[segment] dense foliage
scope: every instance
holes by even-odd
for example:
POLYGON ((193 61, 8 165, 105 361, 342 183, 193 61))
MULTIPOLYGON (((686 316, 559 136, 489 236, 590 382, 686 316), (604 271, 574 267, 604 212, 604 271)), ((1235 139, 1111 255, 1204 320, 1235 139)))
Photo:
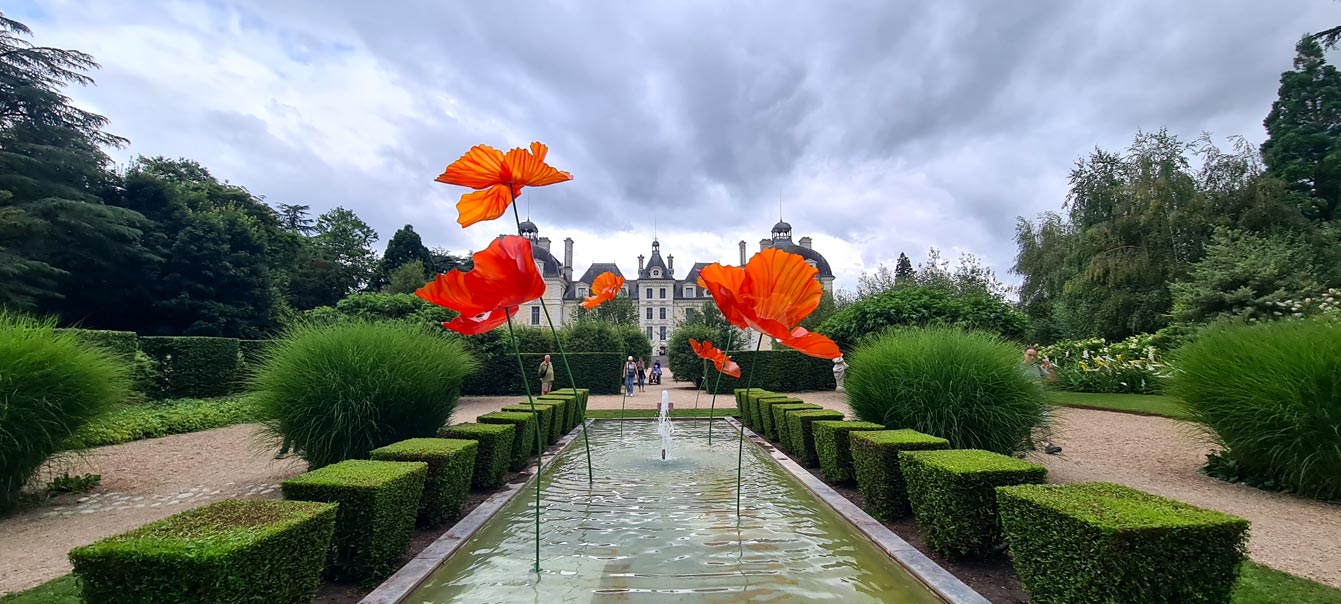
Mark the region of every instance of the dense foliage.
POLYGON ((728 393, 745 386, 752 378, 754 386, 761 386, 780 392, 830 391, 836 387, 832 361, 805 355, 791 350, 782 349, 730 353, 741 369, 741 379, 719 374, 715 367, 709 364, 704 387, 706 392, 728 393))
POLYGON ((126 397, 129 384, 129 367, 124 359, 102 348, 82 344, 73 334, 56 332, 51 323, 0 311, 0 512, 6 512, 17 503, 21 490, 35 471, 53 454, 65 449, 68 438, 90 422, 105 414, 126 397))
POLYGON ((986 557, 995 554, 1003 544, 995 491, 998 486, 1045 483, 1047 471, 1044 467, 1011 457, 981 450, 939 450, 904 451, 899 454, 900 469, 905 480, 911 509, 924 533, 926 544, 941 555, 986 557))
POLYGON ((1341 454, 1337 438, 1337 418, 1341 416, 1341 328, 1317 319, 1210 328, 1178 354, 1178 370, 1172 378, 1170 393, 1185 403, 1192 419, 1205 426, 1226 451, 1221 454, 1245 474, 1276 477, 1276 482, 1304 495, 1327 499, 1341 499, 1341 454))
POLYGON ((1098 602, 1133 604, 1185 602, 1229 604, 1244 552, 1249 528, 1248 521, 1106 482, 1078 484, 1005 486, 997 491, 996 503, 1012 561, 1033 601, 1075 604, 1098 602))
POLYGON ((873 338, 892 328, 908 326, 951 325, 997 333, 1009 338, 1018 338, 1023 335, 1026 323, 1025 316, 1000 299, 985 295, 973 294, 962 295, 931 287, 912 287, 898 287, 855 301, 820 325, 816 330, 834 339, 845 351, 856 347, 864 338, 873 338))
POLYGON ((309 502, 240 500, 232 499, 194 509, 70 551, 75 575, 82 581, 82 601, 91 604, 164 604, 186 602, 221 604, 248 601, 264 601, 279 604, 299 604, 312 601, 330 547, 336 516, 336 506, 309 502))
POLYGON ((896 429, 906 428, 946 438, 954 448, 990 450, 1001 453, 1015 453, 1029 448, 1033 429, 1043 422, 1044 398, 1041 384, 1020 370, 1020 349, 996 335, 945 327, 896 330, 864 344, 852 354, 845 384, 855 417, 896 429))
POLYGON ((251 380, 256 403, 273 434, 290 440, 295 448, 314 468, 349 459, 366 457, 370 450, 409 438, 434 436, 437 429, 451 419, 465 376, 477 367, 475 362, 455 340, 444 338, 409 324, 356 322, 329 326, 298 327, 265 351, 263 363, 251 380))
POLYGON ((120 406, 83 425, 66 442, 67 448, 80 448, 112 445, 139 440, 200 431, 260 420, 255 404, 246 396, 234 396, 206 399, 180 399, 157 401, 152 403, 120 406))

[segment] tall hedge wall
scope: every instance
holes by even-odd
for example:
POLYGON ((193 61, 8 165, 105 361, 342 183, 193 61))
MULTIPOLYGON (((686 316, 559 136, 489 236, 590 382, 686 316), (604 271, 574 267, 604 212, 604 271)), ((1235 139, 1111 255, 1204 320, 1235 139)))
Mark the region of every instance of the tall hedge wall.
POLYGON ((709 366, 705 379, 706 392, 731 393, 735 388, 744 388, 756 361, 758 366, 752 382, 753 387, 768 389, 773 392, 798 392, 824 390, 832 390, 837 386, 832 372, 834 367, 830 360, 815 358, 791 350, 755 351, 731 353, 731 357, 741 366, 741 378, 737 379, 723 374, 718 386, 718 373, 714 367, 709 366))
MULTIPOLYGON (((500 395, 525 395, 518 369, 516 357, 509 353, 480 359, 481 367, 466 379, 462 388, 462 394, 469 396, 500 395)), ((621 374, 624 358, 619 352, 604 353, 568 353, 568 359, 578 388, 589 388, 592 394, 617 394, 621 385, 621 374)), ((540 353, 522 353, 522 360, 533 394, 539 394, 539 386, 536 371, 543 357, 540 353)), ((556 354, 551 356, 556 370, 555 387, 565 388, 570 386, 567 372, 560 356, 556 354)))
POLYGON ((239 340, 231 338, 188 336, 176 337, 150 336, 138 338, 141 350, 156 361, 160 370, 162 395, 172 398, 193 398, 219 396, 231 393, 238 388, 239 351, 239 340))
POLYGON ((126 331, 94 330, 88 329, 63 328, 55 331, 69 333, 84 344, 100 346, 127 361, 133 360, 139 348, 136 332, 126 331))

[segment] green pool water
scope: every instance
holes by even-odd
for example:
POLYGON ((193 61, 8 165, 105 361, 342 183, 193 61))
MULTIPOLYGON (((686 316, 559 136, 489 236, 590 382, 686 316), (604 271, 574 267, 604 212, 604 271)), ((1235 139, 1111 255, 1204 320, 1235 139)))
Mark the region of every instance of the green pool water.
POLYGON ((618 420, 601 420, 592 425, 590 436, 596 480, 589 486, 581 442, 569 447, 543 475, 540 581, 530 573, 534 552, 534 489, 528 489, 491 519, 403 602, 407 604, 446 603, 662 603, 758 602, 937 603, 941 600, 753 445, 745 442, 742 524, 738 530, 735 512, 737 434, 725 421, 716 421, 712 446, 707 445, 708 421, 677 421, 668 459, 663 461, 655 421, 625 421, 622 437, 618 420))

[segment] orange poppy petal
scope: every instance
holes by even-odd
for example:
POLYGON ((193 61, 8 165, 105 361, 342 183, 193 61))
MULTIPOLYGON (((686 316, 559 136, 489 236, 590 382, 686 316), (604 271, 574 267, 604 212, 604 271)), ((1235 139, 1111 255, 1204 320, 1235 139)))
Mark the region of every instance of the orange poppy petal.
POLYGON ((498 184, 480 191, 463 194, 457 205, 459 215, 458 222, 464 228, 479 222, 496 219, 505 214, 513 199, 507 185, 498 184))
POLYGON ((724 374, 737 378, 741 378, 741 369, 737 363, 729 358, 724 356, 724 362, 716 364, 719 371, 724 374))
POLYGON ((443 173, 435 179, 436 181, 476 189, 483 189, 501 183, 504 154, 500 151, 486 145, 476 145, 447 167, 443 173))
MULTIPOLYGON (((534 262, 530 240, 515 235, 497 239, 487 248, 473 255, 474 268, 467 272, 456 270, 440 275, 417 291, 416 295, 432 303, 455 310, 468 320, 505 307, 513 307, 542 296, 545 289, 543 278, 534 262)), ((448 327, 458 331, 457 327, 448 327)))
POLYGON ((585 297, 581 305, 587 309, 592 309, 607 301, 612 300, 616 297, 625 282, 624 277, 616 276, 613 272, 607 271, 599 275, 593 280, 592 289, 593 295, 585 297))
POLYGON ((508 177, 511 184, 524 186, 543 186, 571 180, 573 176, 569 173, 555 169, 544 162, 547 152, 547 147, 539 142, 533 142, 530 150, 519 148, 515 148, 507 152, 503 160, 504 170, 508 177))
POLYGON ((502 325, 507 321, 509 314, 515 314, 518 307, 512 307, 506 311, 499 309, 489 311, 470 317, 463 315, 443 324, 444 328, 466 335, 476 335, 488 332, 502 325))
POLYGON ((741 289, 747 276, 744 269, 737 267, 723 266, 718 263, 714 263, 703 268, 700 272, 698 283, 711 294, 715 303, 728 321, 738 327, 745 328, 750 327, 744 315, 745 308, 742 304, 741 289))
POLYGON ((841 356, 841 351, 835 342, 823 335, 811 332, 802 327, 797 327, 788 338, 778 340, 781 344, 799 351, 809 356, 828 359, 832 359, 841 356))
POLYGON ((824 290, 815 278, 818 272, 816 268, 810 265, 799 255, 769 247, 752 257, 745 268, 746 277, 741 287, 742 296, 750 308, 757 327, 775 337, 777 333, 785 333, 817 308, 824 290))

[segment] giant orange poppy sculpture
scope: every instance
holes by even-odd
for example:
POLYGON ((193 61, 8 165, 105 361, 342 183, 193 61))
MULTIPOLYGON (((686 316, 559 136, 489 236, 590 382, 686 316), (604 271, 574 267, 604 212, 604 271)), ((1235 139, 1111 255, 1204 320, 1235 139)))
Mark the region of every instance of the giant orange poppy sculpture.
POLYGON ((517 312, 519 305, 541 297, 546 287, 534 261, 531 241, 521 236, 506 236, 495 239, 485 250, 473 254, 474 268, 466 273, 455 269, 439 276, 415 292, 417 296, 434 304, 457 311, 461 315, 442 325, 448 329, 466 335, 476 335, 490 331, 502 325, 517 312))
POLYGON ((477 190, 463 195, 457 205, 459 214, 458 221, 464 229, 478 222, 500 218, 525 187, 545 186, 571 180, 572 174, 554 168, 545 163, 548 149, 543 143, 533 142, 528 149, 514 148, 506 153, 486 145, 476 145, 449 166, 435 180, 442 183, 463 186, 477 190))
POLYGON ((690 338, 689 343, 694 352, 700 358, 713 363, 720 373, 734 377, 739 378, 741 374, 739 365, 734 361, 723 351, 715 347, 711 341, 698 342, 695 338, 690 338))
POLYGON ((606 271, 597 276, 593 281, 591 288, 592 295, 585 297, 580 306, 589 310, 594 309, 602 304, 615 298, 625 283, 625 278, 617 275, 610 271, 606 271))

